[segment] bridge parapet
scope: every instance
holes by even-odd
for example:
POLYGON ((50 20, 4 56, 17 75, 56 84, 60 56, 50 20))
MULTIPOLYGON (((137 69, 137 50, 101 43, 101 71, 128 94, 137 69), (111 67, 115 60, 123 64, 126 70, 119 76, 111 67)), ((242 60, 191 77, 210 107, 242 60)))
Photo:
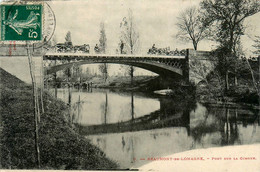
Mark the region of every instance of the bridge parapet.
POLYGON ((210 53, 212 52, 208 51, 197 51, 192 49, 188 49, 190 58, 196 57, 197 58, 206 58, 210 57, 210 53))
POLYGON ((135 55, 127 54, 102 54, 84 53, 47 53, 43 56, 47 59, 54 58, 76 58, 85 57, 92 58, 90 57, 99 58, 134 58, 156 58, 173 59, 185 59, 185 56, 181 55, 171 56, 163 55, 143 54, 133 54, 135 55))

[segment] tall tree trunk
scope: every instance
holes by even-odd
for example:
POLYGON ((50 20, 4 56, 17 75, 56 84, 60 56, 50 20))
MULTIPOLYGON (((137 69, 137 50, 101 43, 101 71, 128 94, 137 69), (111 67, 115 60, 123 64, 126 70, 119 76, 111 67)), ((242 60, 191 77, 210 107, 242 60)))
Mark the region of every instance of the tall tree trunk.
POLYGON ((71 90, 69 86, 68 89, 68 94, 69 92, 68 97, 68 102, 70 106, 71 104, 71 98, 72 100, 71 90))
POLYGON ((132 64, 130 67, 130 73, 131 81, 131 85, 133 85, 133 74, 134 70, 132 64))
POLYGON ((79 123, 80 121, 80 96, 79 94, 78 102, 77 106, 78 104, 78 112, 77 121, 75 122, 79 123))
POLYGON ((225 75, 225 91, 228 91, 229 89, 229 79, 228 70, 225 75))
POLYGON ((108 72, 107 69, 108 71, 107 65, 108 64, 104 63, 104 79, 106 83, 108 76, 108 72))
POLYGON ((234 85, 237 86, 238 84, 237 75, 235 73, 234 81, 234 85))
POLYGON ((55 98, 57 98, 57 73, 55 71, 54 76, 55 91, 55 98))
POLYGON ((43 66, 43 57, 41 57, 41 62, 40 77, 40 93, 41 107, 42 113, 44 113, 44 109, 43 98, 44 85, 44 81, 43 66))
POLYGON ((134 119, 134 96, 132 91, 131 93, 131 115, 133 121, 134 119))
POLYGON ((67 68, 67 80, 69 84, 70 87, 70 82, 71 72, 70 68, 67 68))
POLYGON ((254 72, 247 58, 246 61, 248 65, 251 75, 254 87, 258 95, 259 96, 260 96, 259 87, 258 89, 257 83, 254 76, 254 72))
POLYGON ((36 88, 35 77, 34 72, 32 66, 32 59, 31 55, 30 48, 29 44, 27 44, 27 51, 29 66, 30 70, 30 74, 32 82, 33 92, 33 96, 34 116, 35 132, 35 143, 36 163, 39 169, 40 169, 40 156, 39 141, 39 137, 38 128, 39 130, 38 121, 38 117, 37 106, 36 102, 38 98, 36 96, 36 92, 34 92, 38 90, 34 88, 36 88))
MULTIPOLYGON (((134 69, 132 65, 130 67, 130 73, 131 81, 131 85, 133 85, 133 74, 134 76, 133 72, 134 74, 134 69)), ((133 45, 131 41, 130 48, 131 46, 131 56, 133 53, 133 45)), ((129 40, 132 41, 131 39, 129 40)), ((131 36, 131 35, 130 34, 130 36, 131 36)))
POLYGON ((236 58, 235 65, 235 72, 234 81, 234 85, 237 86, 238 85, 237 74, 237 60, 236 58))
POLYGON ((194 50, 197 50, 197 42, 195 41, 193 41, 194 50))
POLYGON ((106 91, 105 98, 105 105, 104 118, 104 122, 106 125, 107 121, 107 117, 108 105, 108 98, 107 93, 106 91))

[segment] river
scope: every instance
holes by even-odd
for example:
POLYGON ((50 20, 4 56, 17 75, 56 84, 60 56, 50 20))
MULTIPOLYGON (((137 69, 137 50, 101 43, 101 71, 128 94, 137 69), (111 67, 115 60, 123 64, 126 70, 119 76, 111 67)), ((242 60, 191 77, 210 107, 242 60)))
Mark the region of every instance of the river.
MULTIPOLYGON (((166 156, 168 155, 193 149, 215 147, 230 145, 239 145, 260 143, 260 128, 259 111, 241 106, 220 106, 204 104, 189 100, 168 98, 152 94, 147 94, 136 92, 124 92, 116 90, 100 89, 90 89, 80 90, 67 88, 57 89, 56 93, 57 97, 70 105, 71 109, 71 121, 79 125, 79 132, 102 150, 103 150, 108 157, 118 163, 122 169, 133 168, 137 168, 149 162, 143 159, 166 156)), ((51 90, 55 96, 54 90, 51 90)))

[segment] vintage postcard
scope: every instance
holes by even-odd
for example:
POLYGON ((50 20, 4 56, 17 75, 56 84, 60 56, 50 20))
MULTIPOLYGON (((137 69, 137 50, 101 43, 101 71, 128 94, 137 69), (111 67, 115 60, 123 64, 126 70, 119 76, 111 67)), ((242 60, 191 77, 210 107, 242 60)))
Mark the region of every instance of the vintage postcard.
POLYGON ((104 1, 98 0, 2 1, 0 8, 0 171, 19 170, 50 170, 157 171, 197 172, 220 171, 236 172, 241 171, 260 172, 260 71, 260 2, 256 0, 111 0, 104 1))

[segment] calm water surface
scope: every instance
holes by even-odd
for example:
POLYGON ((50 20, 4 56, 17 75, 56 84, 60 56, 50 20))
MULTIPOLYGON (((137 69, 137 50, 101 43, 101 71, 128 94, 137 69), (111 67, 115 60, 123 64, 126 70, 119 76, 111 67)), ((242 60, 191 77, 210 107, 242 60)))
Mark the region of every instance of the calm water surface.
POLYGON ((94 144, 103 150, 109 158, 119 163, 122 168, 136 168, 148 162, 139 159, 142 158, 167 156, 174 153, 181 152, 193 149, 215 147, 229 145, 236 145, 260 143, 259 111, 244 107, 234 107, 210 105, 203 105, 194 101, 178 100, 152 95, 147 95, 135 92, 125 92, 97 89, 83 90, 69 89, 57 89, 57 97, 71 105, 71 120, 80 125, 80 133, 84 135, 94 144))

